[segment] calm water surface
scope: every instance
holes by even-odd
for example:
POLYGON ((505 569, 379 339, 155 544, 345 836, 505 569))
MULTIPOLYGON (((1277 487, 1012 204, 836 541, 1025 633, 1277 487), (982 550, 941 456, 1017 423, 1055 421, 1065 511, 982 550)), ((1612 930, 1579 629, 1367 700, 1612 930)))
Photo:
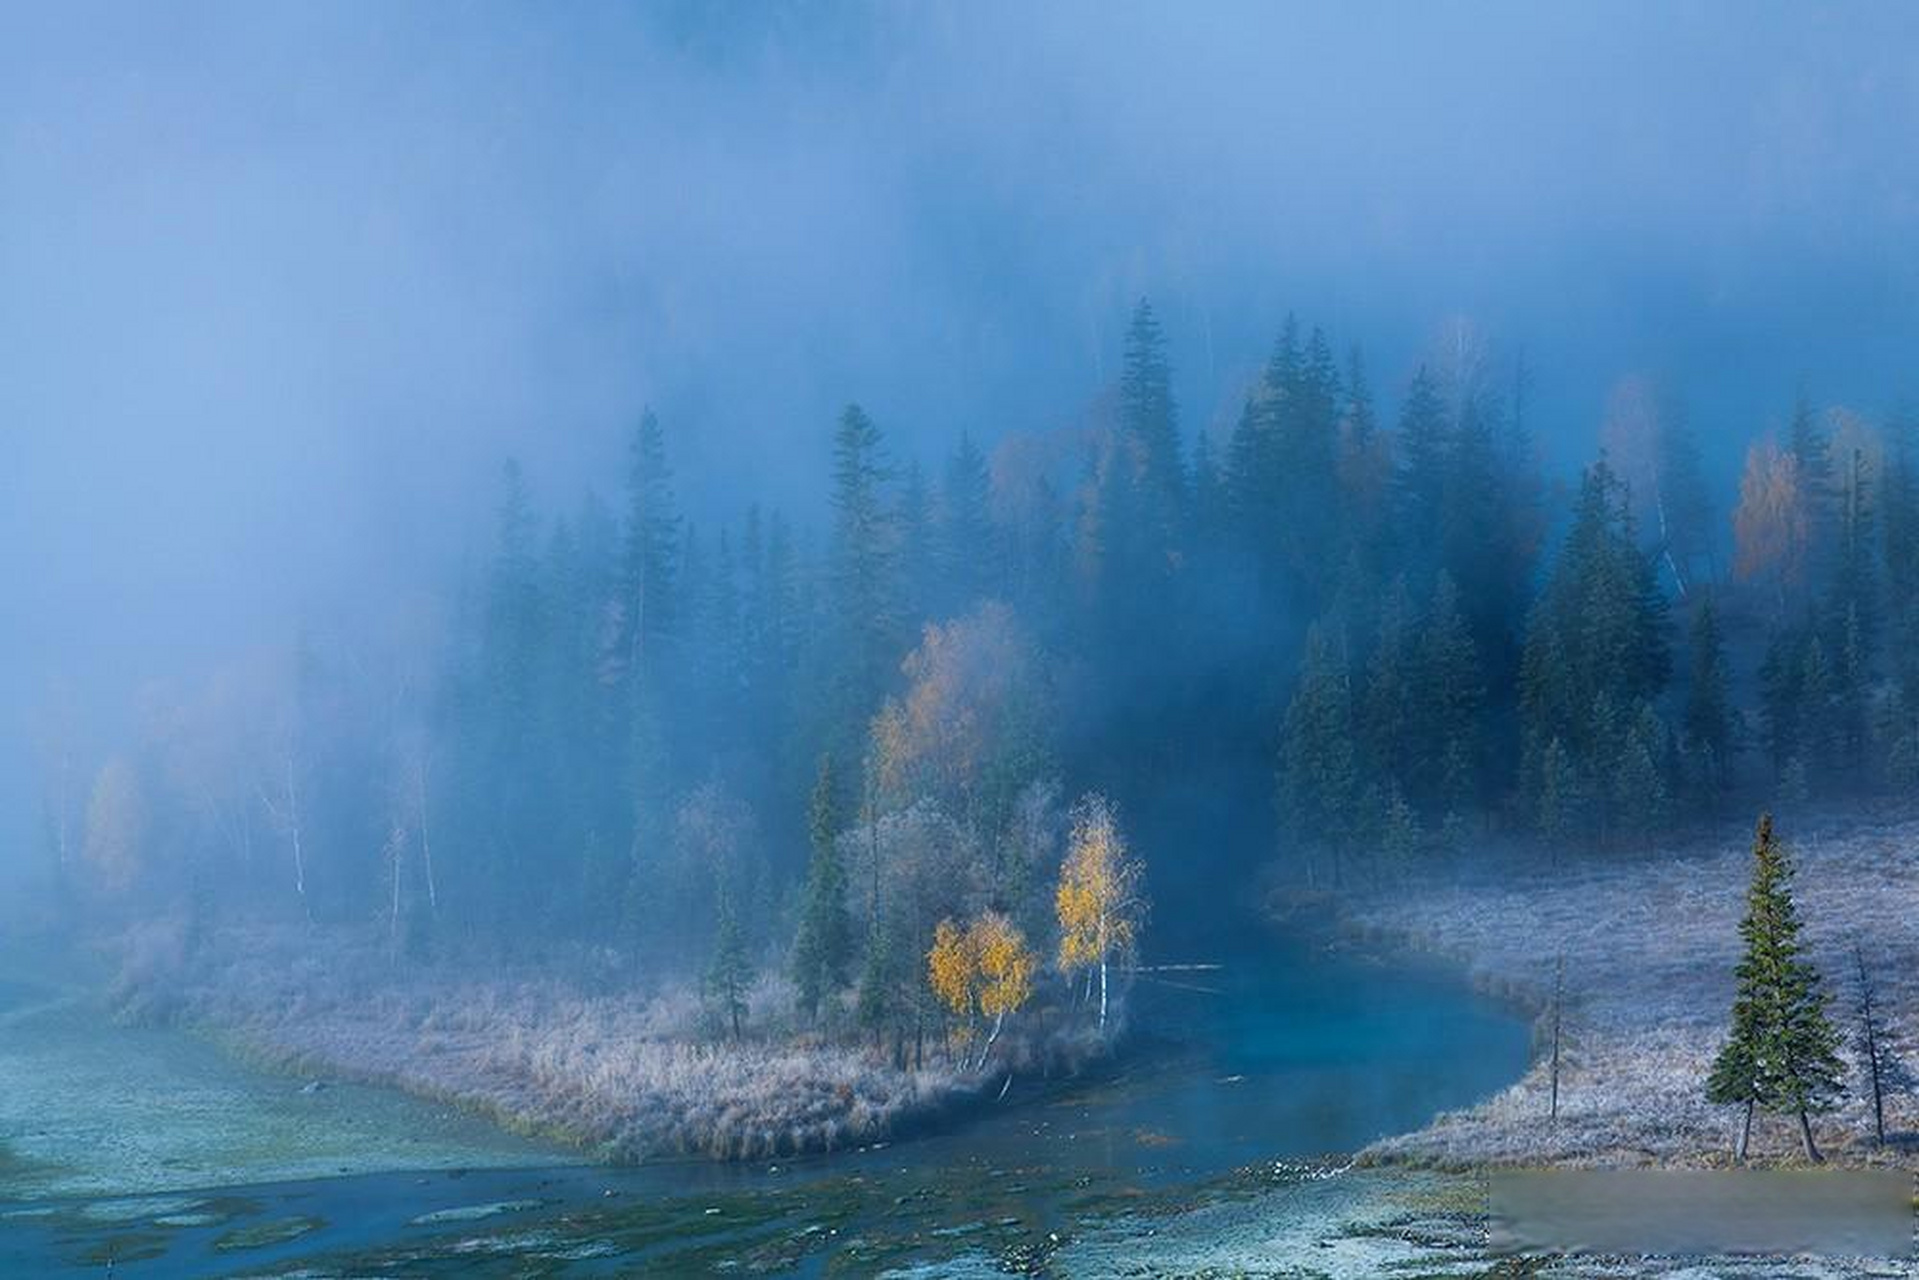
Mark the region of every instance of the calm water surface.
POLYGON ((999 1267, 1044 1270, 1046 1250, 1096 1216, 1181 1204, 1181 1198, 1249 1166, 1326 1161, 1499 1089, 1524 1070, 1528 1031, 1520 1019, 1439 969, 1265 937, 1220 957, 1223 969, 1143 981, 1134 1000, 1140 1034, 1115 1069, 1065 1087, 1018 1081, 1006 1101, 955 1130, 880 1147, 799 1161, 741 1166, 678 1162, 627 1169, 595 1167, 380 1174, 218 1189, 108 1204, 63 1198, 0 1205, 0 1275, 106 1275, 163 1277, 286 1272, 304 1266, 320 1274, 664 1274, 734 1267, 799 1274, 856 1274, 893 1266, 961 1267, 966 1259, 990 1259, 999 1267))

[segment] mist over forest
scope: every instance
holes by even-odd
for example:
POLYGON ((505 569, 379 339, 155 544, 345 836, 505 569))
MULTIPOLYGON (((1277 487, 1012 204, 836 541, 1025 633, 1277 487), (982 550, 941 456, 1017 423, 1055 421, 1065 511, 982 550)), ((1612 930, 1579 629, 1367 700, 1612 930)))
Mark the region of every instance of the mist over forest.
MULTIPOLYGON (((1919 176, 1919 20, 1904 6, 666 4, 59 7, 0 16, 0 576, 0 925, 49 955, 86 954, 120 1024, 227 1035, 270 1065, 397 1087, 617 1161, 693 1152, 739 1160, 839 1151, 1128 1059, 1154 984, 1272 955, 1343 914, 1494 957, 1514 990, 1537 976, 1476 911, 1540 868, 1633 877, 1773 810, 1784 826, 1901 809, 1919 775, 1919 176)), ((1583 916, 1553 883, 1532 904, 1570 934, 1583 916)), ((1553 986, 1552 1107, 1558 1120, 1560 986, 1553 986)))
POLYGON ((617 474, 625 435, 650 404, 673 432, 675 473, 690 514, 704 525, 760 499, 816 520, 834 416, 854 399, 884 425, 900 456, 933 468, 962 427, 989 449, 1007 432, 1067 429, 1113 382, 1130 305, 1150 295, 1164 320, 1184 431, 1224 439, 1288 312, 1326 326, 1339 352, 1358 341, 1390 403, 1454 317, 1537 370, 1533 434, 1555 480, 1590 459, 1613 380, 1645 372, 1676 386, 1723 493, 1751 436, 1783 429, 1796 394, 1883 416, 1906 390, 1913 193, 1897 154, 1914 107, 1897 6, 1848 6, 1843 24, 1775 5, 1633 13, 1220 7, 1204 22, 1150 9, 814 6, 742 12, 673 5, 536 15, 516 8, 238 12, 214 5, 129 13, 111 6, 9 15, 0 164, 7 194, 4 415, 8 578, 24 585, 6 643, 10 850, 33 843, 28 718, 50 679, 78 687, 96 755, 123 734, 142 683, 197 674, 252 645, 368 621, 440 591, 482 534, 500 459, 512 454, 555 500, 617 474))

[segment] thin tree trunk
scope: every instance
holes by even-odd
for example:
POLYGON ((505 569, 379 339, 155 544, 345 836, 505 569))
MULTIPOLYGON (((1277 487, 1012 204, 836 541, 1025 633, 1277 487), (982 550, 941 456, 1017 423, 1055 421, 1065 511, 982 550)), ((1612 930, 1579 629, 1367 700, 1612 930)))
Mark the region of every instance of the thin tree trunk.
POLYGON ((399 948, 399 927, 402 897, 402 881, 404 846, 404 833, 397 829, 389 839, 389 851, 392 863, 391 880, 391 899, 389 929, 389 942, 391 951, 397 956, 399 948))
POLYGON ((1004 1019, 1004 1011, 996 1015, 990 1032, 982 1049, 976 1065, 975 1070, 983 1070, 990 1055, 991 1051, 1001 1032, 1004 1019))
POLYGON ((1860 991, 1860 1014, 1862 1045, 1868 1070, 1874 1116, 1876 1141, 1883 1146, 1885 1139, 1883 1109, 1883 1094, 1876 1020, 1876 1010, 1870 978, 1865 965, 1862 948, 1855 941, 1854 952, 1860 991))
POLYGON ((1100 989, 1099 1004, 1099 1028, 1103 1035, 1106 1029, 1108 1012, 1108 965, 1106 959, 1102 957, 1099 968, 1099 985, 1100 989))
POLYGON ((427 809, 426 765, 423 759, 415 762, 414 780, 417 817, 429 905, 432 910, 437 911, 437 889, 431 854, 427 809))
POLYGON ((1807 1112, 1803 1108, 1798 1111, 1798 1117, 1805 1153, 1809 1160, 1815 1163, 1822 1163, 1823 1159, 1815 1144, 1810 1126, 1807 1112))
POLYGON ((1556 960, 1551 1037, 1550 1088, 1550 1101, 1549 1120, 1556 1122, 1558 1112, 1560 1072, 1563 988, 1563 953, 1556 960))
POLYGON ((1744 1163, 1747 1156, 1755 1106, 1755 1102, 1748 1100, 1745 1105, 1743 1120, 1736 1145, 1735 1158, 1737 1163, 1744 1163))

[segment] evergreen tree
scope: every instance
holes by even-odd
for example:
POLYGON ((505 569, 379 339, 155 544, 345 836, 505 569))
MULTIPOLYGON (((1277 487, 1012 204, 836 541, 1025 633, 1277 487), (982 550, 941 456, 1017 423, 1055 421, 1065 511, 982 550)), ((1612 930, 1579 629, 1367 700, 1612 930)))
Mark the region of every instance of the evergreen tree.
POLYGON ((898 575, 901 610, 908 634, 935 615, 939 599, 936 569, 939 553, 932 501, 922 468, 916 460, 907 466, 901 486, 895 516, 899 554, 898 575))
POLYGON ((1870 721, 1868 702, 1880 625, 1877 548, 1868 476, 1862 451, 1855 449, 1845 461, 1832 563, 1833 574, 1825 605, 1824 633, 1828 652, 1833 657, 1834 711, 1839 764, 1848 778, 1860 779, 1866 766, 1870 721))
POLYGON ((1823 781, 1830 777, 1838 758, 1842 731, 1841 714, 1834 668, 1822 639, 1816 633, 1805 643, 1798 684, 1798 750, 1795 757, 1807 772, 1809 782, 1823 781))
POLYGON ((801 908, 800 927, 794 950, 794 979, 801 1009, 810 1020, 816 1016, 820 1003, 846 984, 853 943, 852 928, 846 905, 846 874, 840 858, 838 838, 841 827, 836 783, 830 755, 822 758, 810 808, 811 855, 801 908))
POLYGON ((1745 1159, 1755 1108, 1797 1116, 1807 1158, 1820 1160, 1807 1117, 1830 1108, 1842 1091, 1837 1035, 1826 1015, 1826 1001, 1817 972, 1805 958, 1791 889, 1792 867, 1788 852, 1775 835, 1770 814, 1761 814, 1756 828, 1752 878, 1740 934, 1746 950, 1736 972, 1738 988, 1733 1008, 1731 1034, 1715 1060, 1706 1089, 1711 1102, 1744 1107, 1736 1158, 1745 1159))
POLYGON ((1228 497, 1225 480, 1215 456, 1209 433, 1201 430, 1196 437, 1193 450, 1190 508, 1192 539, 1196 549, 1212 549, 1221 543, 1229 528, 1228 497))
POLYGON ((1150 303, 1142 297, 1136 306, 1126 336, 1119 390, 1118 425, 1127 449, 1135 455, 1134 470, 1144 498, 1139 509, 1148 526, 1151 551, 1159 554, 1176 547, 1184 521, 1186 482, 1164 336, 1150 303))
POLYGON ((666 461, 663 432, 651 409, 645 411, 629 442, 621 603, 626 641, 625 661, 635 686, 658 679, 663 665, 671 659, 665 649, 676 628, 675 576, 681 557, 681 522, 674 503, 671 473, 666 461))
POLYGON ((861 973, 858 984, 855 1016, 859 1026, 873 1034, 877 1044, 887 1025, 894 1019, 897 1003, 894 990, 891 930, 883 920, 876 918, 869 925, 861 973))
POLYGON ((1350 685, 1345 658, 1317 624, 1309 632, 1299 680, 1283 725, 1279 769, 1281 808, 1291 826, 1307 843, 1330 852, 1335 887, 1341 879, 1341 855, 1350 835, 1359 797, 1359 781, 1352 749, 1353 731, 1350 685))
POLYGON ((716 902, 716 924, 712 954, 705 977, 705 987, 708 999, 717 1016, 729 1026, 734 1039, 740 1038, 747 1009, 746 995, 753 977, 743 929, 735 906, 730 870, 722 866, 718 871, 716 902))
POLYGON ((1426 742, 1419 730, 1418 715, 1433 691, 1424 683, 1427 673, 1420 668, 1420 635, 1404 576, 1396 577, 1384 596, 1378 613, 1376 637, 1368 662, 1360 716, 1360 736, 1368 768, 1403 792, 1413 785, 1415 767, 1426 751, 1426 742))
POLYGON ((1694 610, 1689 640, 1691 664, 1683 717, 1684 747, 1692 775, 1704 800, 1715 801, 1723 794, 1728 766, 1735 747, 1735 713, 1731 705, 1723 641, 1715 603, 1708 594, 1694 610))
POLYGON ((1459 607, 1459 595, 1449 574, 1440 571, 1422 630, 1417 666, 1419 697, 1414 739, 1427 770, 1422 792, 1441 814, 1462 814, 1472 801, 1479 782, 1479 731, 1486 693, 1475 646, 1459 607))
MULTIPOLYGON (((1657 699, 1668 677, 1667 605, 1651 562, 1637 542, 1621 488, 1603 458, 1586 471, 1565 542, 1529 619, 1521 668, 1521 708, 1527 740, 1528 773, 1535 788, 1540 785, 1540 753, 1551 740, 1560 739, 1574 767, 1586 779, 1588 794, 1604 800, 1612 793, 1613 771, 1629 745, 1624 737, 1631 721, 1619 712, 1657 699)), ((1609 825, 1610 812, 1600 813, 1602 834, 1609 825)))
POLYGON ((1397 447, 1400 464, 1396 477, 1400 551, 1415 565, 1422 561, 1430 564, 1442 542, 1442 516, 1447 479, 1448 414, 1438 378, 1423 364, 1414 376, 1400 412, 1397 447))
POLYGON ((1341 493, 1337 512, 1342 524, 1340 543, 1376 569, 1388 560, 1392 460, 1389 441, 1378 429, 1375 407, 1358 346, 1350 352, 1345 383, 1345 406, 1340 425, 1339 481, 1341 493))
POLYGON ((897 530, 880 491, 890 474, 879 429, 856 404, 843 411, 834 440, 833 496, 834 528, 830 563, 832 656, 830 748, 842 758, 857 757, 867 718, 879 704, 898 661, 900 633, 897 530))
POLYGON ((1555 849, 1566 844, 1577 825, 1583 810, 1583 796, 1577 771, 1562 740, 1554 736, 1543 750, 1539 774, 1536 820, 1542 836, 1555 849))
POLYGON ((1002 549, 991 516, 991 483, 987 460, 969 432, 962 432, 958 445, 946 465, 940 495, 937 556, 943 616, 956 616, 997 589, 1004 571, 1002 549))
POLYGON ((1658 441, 1656 506, 1664 549, 1679 578, 1682 594, 1688 594, 1697 587, 1702 569, 1708 582, 1717 576, 1714 555, 1714 510, 1696 439, 1682 406, 1672 404, 1663 415, 1658 441))

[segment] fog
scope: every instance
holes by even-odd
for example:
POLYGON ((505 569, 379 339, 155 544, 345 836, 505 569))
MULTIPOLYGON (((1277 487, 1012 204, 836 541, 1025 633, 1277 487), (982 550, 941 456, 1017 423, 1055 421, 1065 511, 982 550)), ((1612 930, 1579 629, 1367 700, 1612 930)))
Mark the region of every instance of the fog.
POLYGON ((0 21, 0 578, 10 586, 0 649, 0 864, 37 839, 27 739, 49 683, 68 682, 97 741, 120 733, 139 685, 439 589, 490 516, 499 461, 517 455, 544 500, 615 487, 625 434, 648 404, 669 428, 680 494, 696 518, 766 497, 816 518, 834 414, 858 398, 904 454, 934 460, 963 426, 983 438, 1070 420, 1114 379, 1128 309, 1149 294, 1167 329, 1183 426, 1222 435, 1288 311, 1363 344, 1388 405, 1442 325, 1459 316, 1537 371, 1533 426, 1554 475, 1590 458, 1608 386, 1621 374, 1650 370, 1682 386, 1713 475, 1729 480, 1746 439, 1783 420, 1796 393, 1881 412, 1909 384, 1919 282, 1919 15, 1905 5, 968 5, 142 5, 11 7, 0 21))

